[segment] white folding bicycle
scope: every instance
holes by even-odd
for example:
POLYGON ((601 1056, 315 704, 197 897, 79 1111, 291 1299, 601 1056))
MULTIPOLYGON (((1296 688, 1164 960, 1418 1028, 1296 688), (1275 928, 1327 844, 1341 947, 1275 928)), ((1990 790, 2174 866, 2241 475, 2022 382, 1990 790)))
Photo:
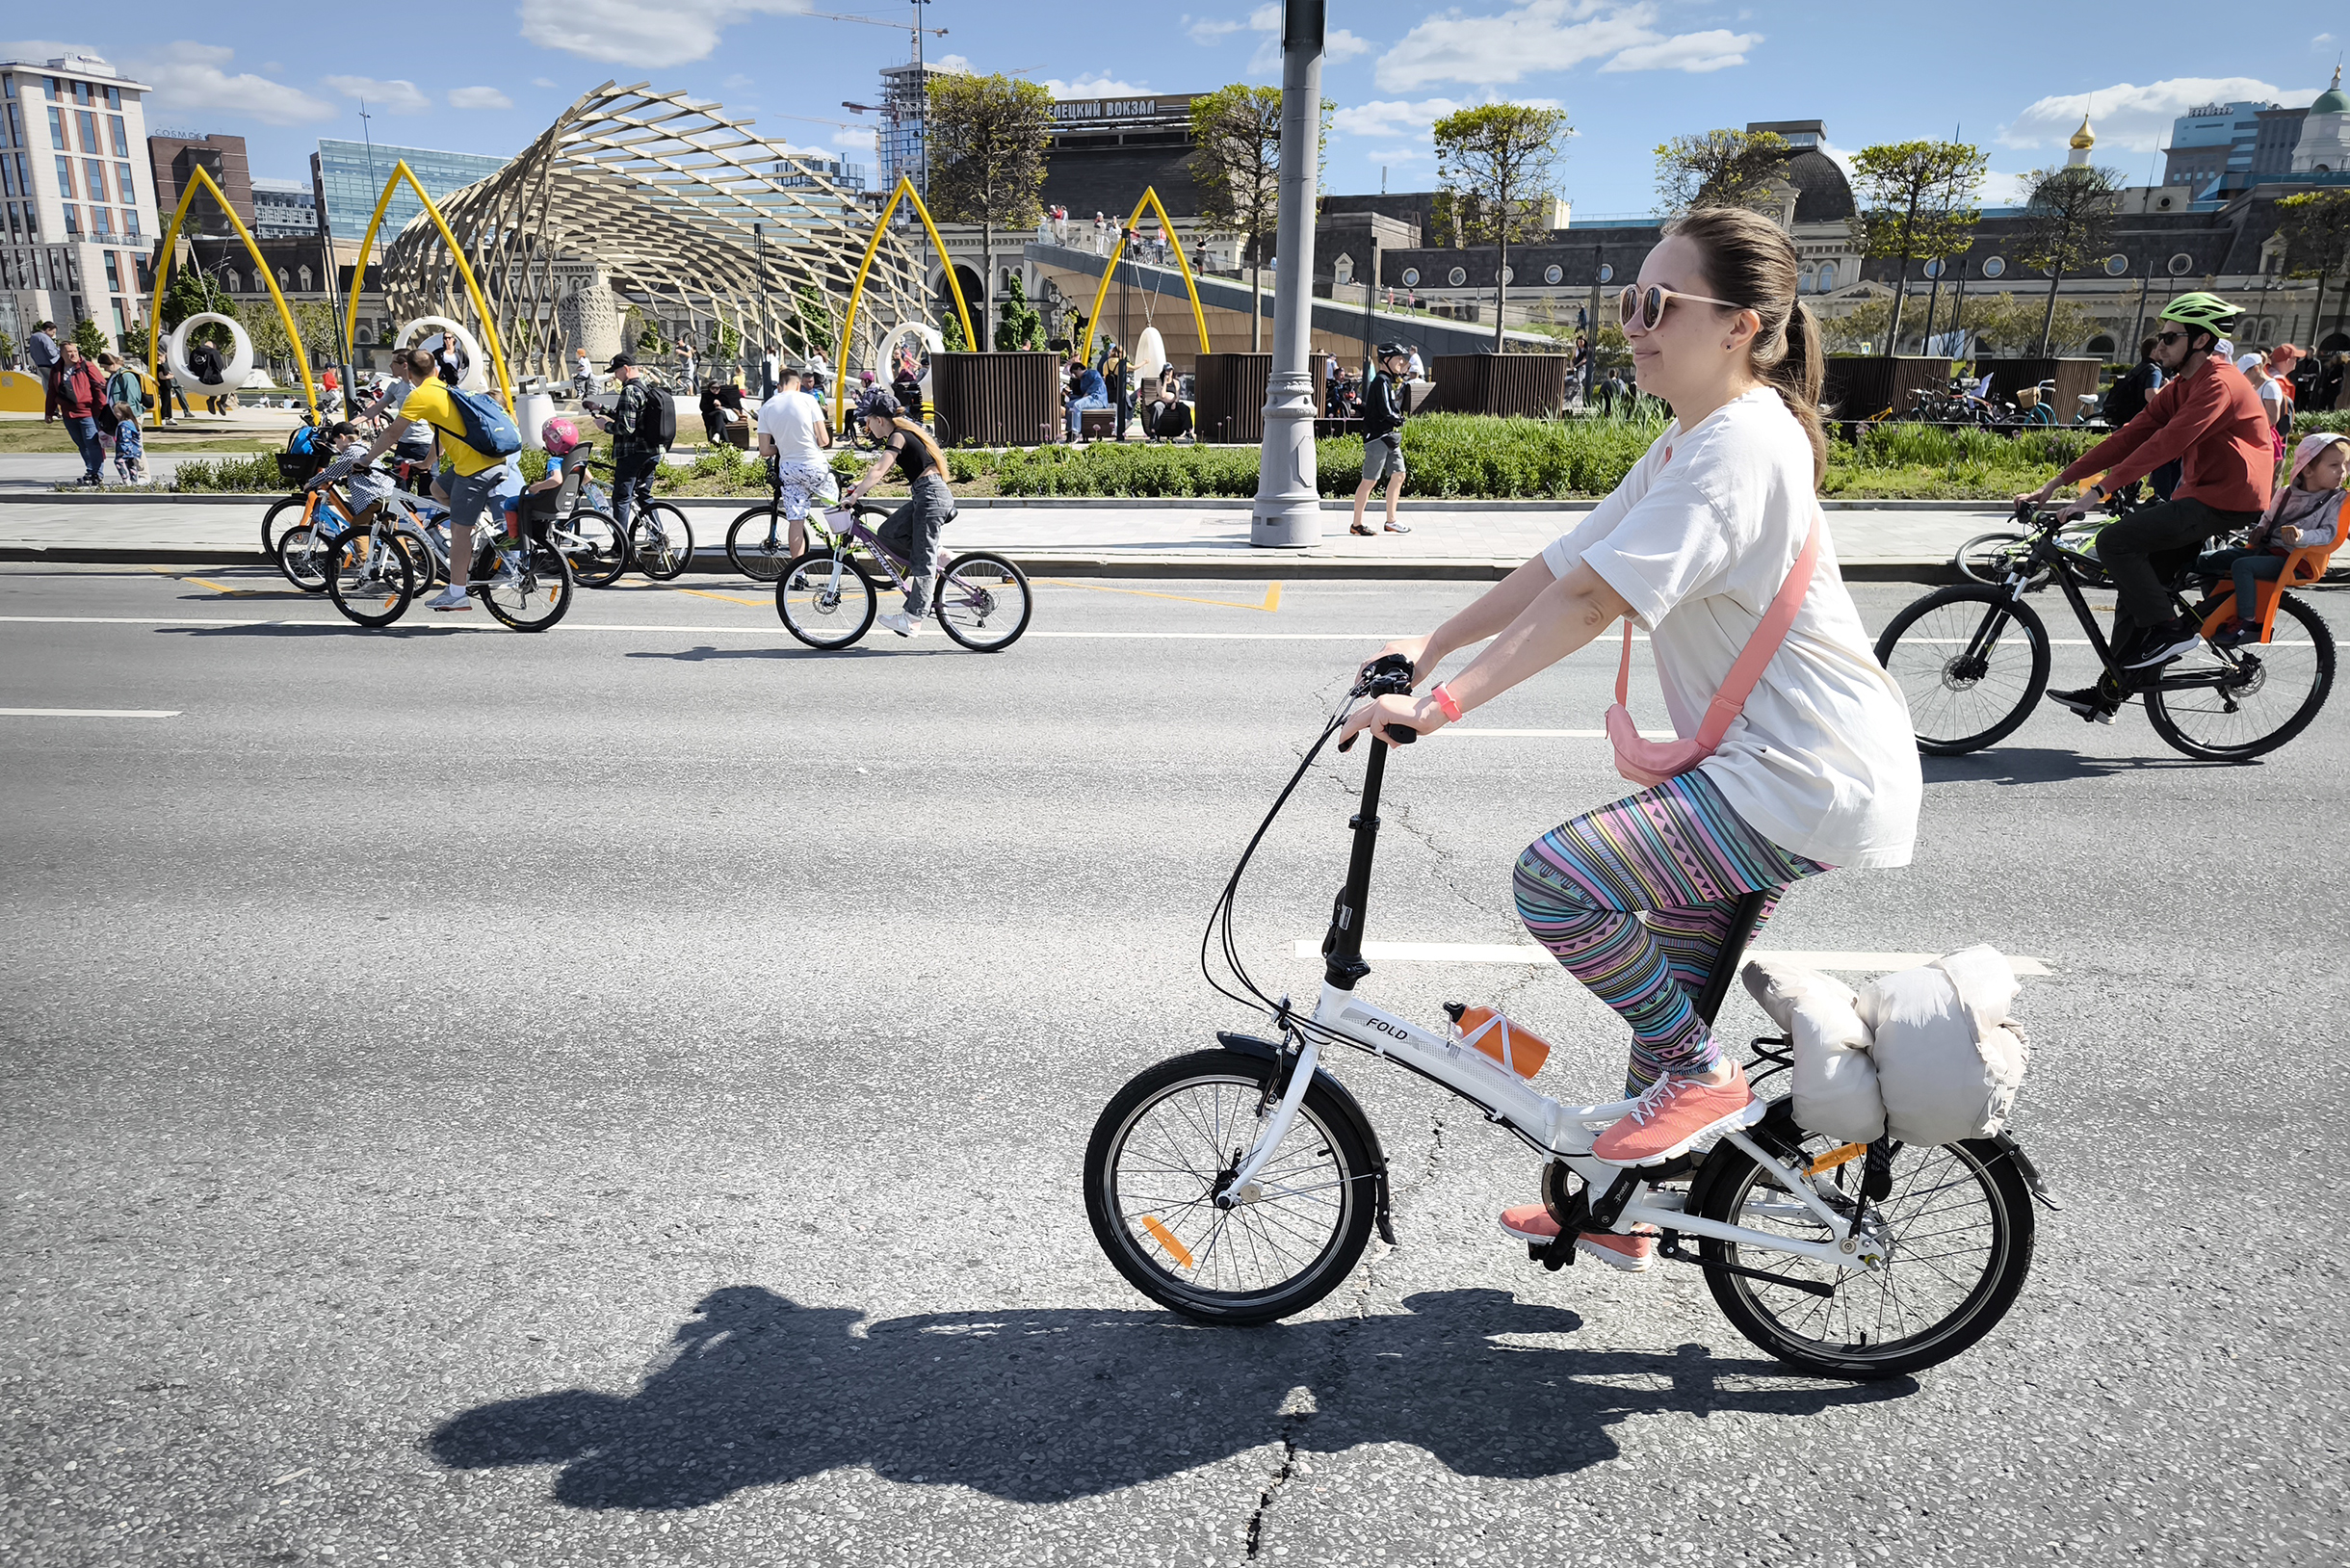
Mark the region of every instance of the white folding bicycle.
MULTIPOLYGON (((1258 845, 1345 716, 1343 704, 1258 827, 1219 899, 1201 947, 1220 933, 1224 959, 1245 995, 1208 976, 1221 993, 1270 1012, 1276 1039, 1219 1031, 1219 1046, 1161 1062, 1129 1082, 1099 1116, 1084 1160, 1088 1219, 1109 1259, 1136 1288, 1170 1309, 1207 1322, 1257 1324, 1303 1311, 1338 1286, 1358 1262, 1373 1227, 1393 1246, 1387 1163, 1361 1105, 1322 1065, 1327 1047, 1346 1046, 1417 1074, 1465 1099, 1546 1159, 1542 1195, 1562 1235, 1528 1251, 1552 1270, 1573 1262, 1578 1234, 1656 1227, 1660 1259, 1699 1266, 1719 1307, 1742 1334, 1778 1358, 1822 1375, 1865 1380, 1907 1374, 1956 1356, 1998 1323, 2024 1285, 2034 1247, 2033 1196, 2057 1207, 2024 1154, 2007 1135, 1934 1147, 1841 1143, 1797 1126, 1789 1097, 1773 1101, 1759 1124, 1665 1163, 1628 1168, 1592 1158, 1593 1138, 1632 1103, 1562 1104, 1464 1039, 1439 1035, 1366 1002, 1354 990, 1371 970, 1360 954, 1386 760, 1412 734, 1371 735, 1348 870, 1324 943, 1324 982, 1310 1015, 1265 995, 1247 976, 1232 929, 1234 894, 1258 845)), ((1698 1006, 1710 1024, 1762 911, 1764 896, 1748 896, 1698 1006)), ((1410 666, 1393 655, 1374 663, 1351 697, 1410 691, 1410 666)), ((1758 1039, 1757 1083, 1791 1063, 1789 1041, 1758 1039)))

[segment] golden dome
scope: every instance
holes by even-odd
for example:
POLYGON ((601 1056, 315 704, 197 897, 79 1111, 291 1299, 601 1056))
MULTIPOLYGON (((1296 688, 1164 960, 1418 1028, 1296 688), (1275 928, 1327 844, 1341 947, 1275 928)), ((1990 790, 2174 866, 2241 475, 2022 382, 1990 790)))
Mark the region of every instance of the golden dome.
POLYGON ((2070 140, 2070 146, 2078 150, 2088 150, 2094 147, 2095 138, 2090 126, 2088 116, 2084 113, 2083 120, 2070 140))

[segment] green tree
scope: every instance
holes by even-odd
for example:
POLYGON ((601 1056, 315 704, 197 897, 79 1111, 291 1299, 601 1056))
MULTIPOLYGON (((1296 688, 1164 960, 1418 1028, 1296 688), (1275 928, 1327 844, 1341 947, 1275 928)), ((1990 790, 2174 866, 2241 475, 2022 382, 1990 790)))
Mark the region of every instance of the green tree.
MULTIPOLYGON (((120 337, 120 351, 127 361, 144 365, 149 352, 150 327, 143 322, 132 325, 120 337)), ((6 360, 13 349, 13 344, 0 343, 0 361, 6 360)))
POLYGON ((1464 235, 1497 247, 1494 353, 1501 353, 1505 340, 1502 317, 1506 301, 1508 248, 1512 240, 1537 240, 1548 233, 1547 215, 1540 210, 1551 192, 1571 128, 1564 111, 1542 106, 1496 103, 1456 111, 1432 125, 1440 186, 1458 215, 1464 235))
POLYGON ((1855 194, 1859 210, 1853 224, 1855 238, 1867 257, 1898 260, 1896 288, 1886 331, 1886 354, 1894 353, 1906 297, 1907 269, 1912 261, 1962 253, 1969 248, 1980 213, 1974 197, 1987 166, 1987 157, 1972 144, 1923 140, 1866 146, 1854 157, 1855 194))
POLYGON ((995 275, 993 241, 996 229, 1031 230, 1040 220, 1040 195, 1045 173, 1045 156, 1054 127, 1052 92, 1041 85, 1010 76, 953 73, 932 76, 927 87, 929 177, 928 201, 933 212, 947 221, 979 224, 982 230, 980 326, 992 315, 995 275))
POLYGON ((1764 196, 1793 149, 1785 139, 1772 132, 1752 133, 1727 128, 1671 139, 1655 149, 1659 211, 1674 217, 1698 207, 1751 207, 1764 196))
POLYGON ((2111 224, 2119 207, 2122 176, 2112 170, 2082 165, 2036 171, 2030 175, 2031 193, 2018 233, 2020 253, 2025 264, 2046 270, 2050 279, 2039 354, 2049 354, 2062 275, 2105 253, 2111 224))
POLYGON ((18 345, 13 335, 4 331, 0 331, 0 364, 13 365, 18 345))
POLYGON ((822 295, 813 284, 801 283, 795 296, 794 318, 803 357, 828 353, 834 342, 831 319, 822 295))
POLYGON ((742 335, 737 326, 720 320, 718 324, 714 335, 714 346, 718 356, 722 360, 731 362, 739 356, 742 346, 742 335))
MULTIPOLYGON (((2285 269, 2288 276, 2318 279, 2314 323, 2323 323, 2325 298, 2331 277, 2337 271, 2345 272, 2345 297, 2350 298, 2350 190, 2337 187, 2287 196, 2277 203, 2281 218, 2278 233, 2285 242, 2285 269)), ((2311 337, 2320 335, 2313 324, 2311 337)))
POLYGON ((79 346, 86 358, 93 358, 100 353, 109 351, 112 346, 107 334, 89 317, 79 317, 76 321, 70 341, 79 346))
POLYGON ((1278 88, 1233 84, 1191 99, 1191 131, 1197 149, 1189 159, 1202 222, 1240 240, 1252 279, 1251 349, 1262 349, 1262 266, 1277 231, 1282 92, 1278 88))
POLYGON ((1021 275, 1015 272, 1008 280, 994 333, 994 348, 999 352, 1041 350, 1044 346, 1045 328, 1042 315, 1028 303, 1021 275))

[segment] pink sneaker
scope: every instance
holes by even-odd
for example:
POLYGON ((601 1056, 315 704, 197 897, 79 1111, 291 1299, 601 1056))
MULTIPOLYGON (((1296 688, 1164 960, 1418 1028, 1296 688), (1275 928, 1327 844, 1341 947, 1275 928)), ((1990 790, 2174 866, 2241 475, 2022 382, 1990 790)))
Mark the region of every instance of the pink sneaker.
POLYGON ((1550 1214, 1546 1205, 1540 1202, 1505 1209, 1501 1217, 1501 1227, 1507 1235, 1533 1244, 1541 1244, 1554 1241, 1560 1234, 1561 1227, 1550 1214))
POLYGON ((1660 1163, 1685 1153, 1697 1142, 1725 1130, 1750 1126, 1761 1120, 1767 1107, 1753 1092, 1741 1069, 1734 1064, 1728 1082, 1712 1085, 1692 1078, 1669 1076, 1659 1079, 1635 1104, 1632 1110, 1598 1137, 1591 1151, 1595 1159, 1621 1165, 1643 1165, 1660 1163))
POLYGON ((1645 1272, 1653 1267, 1657 1233, 1654 1227, 1640 1225, 1632 1234, 1587 1233, 1580 1234, 1575 1243, 1577 1250, 1621 1271, 1645 1272))

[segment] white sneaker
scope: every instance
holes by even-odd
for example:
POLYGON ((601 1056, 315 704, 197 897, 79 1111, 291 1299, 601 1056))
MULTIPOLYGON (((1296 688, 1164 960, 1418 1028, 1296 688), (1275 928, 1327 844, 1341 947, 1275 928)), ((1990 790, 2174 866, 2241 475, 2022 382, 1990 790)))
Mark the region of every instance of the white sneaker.
POLYGON ((883 614, 877 617, 878 624, 902 638, 914 637, 920 630, 924 622, 919 618, 903 612, 883 614))
POLYGON ((441 592, 427 601, 427 608, 433 611, 470 611, 473 607, 469 590, 464 587, 451 586, 443 588, 441 592))

